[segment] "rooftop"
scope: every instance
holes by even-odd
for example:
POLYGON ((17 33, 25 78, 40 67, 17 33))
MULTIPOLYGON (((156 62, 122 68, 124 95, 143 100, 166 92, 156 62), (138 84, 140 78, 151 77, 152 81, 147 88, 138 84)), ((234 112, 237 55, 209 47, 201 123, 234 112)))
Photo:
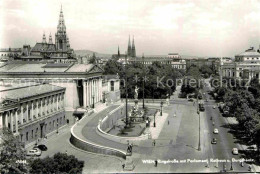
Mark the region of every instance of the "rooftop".
POLYGON ((1 98, 15 99, 14 100, 30 97, 33 96, 47 93, 61 90, 65 89, 65 88, 52 85, 48 84, 37 84, 39 85, 26 86, 9 89, 3 90, 0 91, 0 94, 1 98))
POLYGON ((246 51, 241 53, 235 56, 260 56, 260 53, 255 50, 254 47, 252 47, 246 50, 246 51))
MULTIPOLYGON (((0 73, 3 72, 12 73, 23 72, 32 73, 51 72, 76 72, 74 73, 81 72, 88 72, 96 65, 92 64, 76 64, 70 63, 72 64, 67 63, 61 64, 63 63, 49 63, 39 62, 31 63, 33 62, 28 63, 20 62, 16 62, 14 63, 10 62, 0 66, 0 73)), ((99 70, 102 71, 102 69, 99 70)))

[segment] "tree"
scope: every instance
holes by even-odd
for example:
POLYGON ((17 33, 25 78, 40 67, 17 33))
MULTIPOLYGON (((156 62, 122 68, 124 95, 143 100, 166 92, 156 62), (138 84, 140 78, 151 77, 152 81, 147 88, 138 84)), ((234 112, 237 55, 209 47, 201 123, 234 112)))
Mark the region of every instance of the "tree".
POLYGON ((94 52, 93 55, 89 61, 90 64, 94 64, 97 63, 96 57, 94 52))
POLYGON ((104 69, 104 74, 106 75, 111 74, 109 75, 113 74, 111 75, 117 74, 121 74, 122 76, 123 70, 122 64, 113 59, 111 59, 105 64, 104 69))
POLYGON ((80 161, 72 155, 68 155, 64 153, 57 153, 52 157, 48 157, 41 159, 36 159, 31 162, 31 168, 30 172, 33 173, 48 173, 46 174, 53 173, 72 173, 70 174, 77 173, 82 173, 82 172, 84 165, 84 161, 80 161))
POLYGON ((23 165, 20 165, 16 162, 19 160, 24 160, 25 158, 25 151, 24 151, 22 143, 16 138, 8 128, 3 128, 1 129, 0 130, 0 170, 3 171, 5 172, 3 173, 20 173, 27 172, 28 170, 27 166, 23 165))

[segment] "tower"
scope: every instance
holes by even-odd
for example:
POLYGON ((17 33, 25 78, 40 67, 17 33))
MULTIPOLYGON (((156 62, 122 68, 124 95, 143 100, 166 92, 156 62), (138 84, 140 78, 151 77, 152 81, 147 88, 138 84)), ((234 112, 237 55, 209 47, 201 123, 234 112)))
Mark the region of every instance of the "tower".
POLYGON ((134 41, 134 37, 133 35, 132 46, 132 51, 130 52, 132 52, 131 56, 134 57, 136 57, 136 53, 134 41))
POLYGON ((42 43, 46 44, 47 42, 46 43, 46 38, 45 33, 43 34, 42 43))
POLYGON ((49 41, 48 44, 53 44, 52 39, 51 33, 50 33, 49 37, 49 41))
POLYGON ((59 18, 59 22, 57 28, 57 33, 55 35, 55 43, 57 51, 61 51, 63 52, 67 51, 67 41, 66 28, 65 24, 64 19, 62 8, 62 5, 61 8, 59 18))
POLYGON ((132 54, 132 52, 130 40, 130 36, 129 34, 129 39, 127 52, 127 56, 131 56, 132 54))
POLYGON ((119 46, 118 47, 118 57, 120 57, 120 53, 119 46))

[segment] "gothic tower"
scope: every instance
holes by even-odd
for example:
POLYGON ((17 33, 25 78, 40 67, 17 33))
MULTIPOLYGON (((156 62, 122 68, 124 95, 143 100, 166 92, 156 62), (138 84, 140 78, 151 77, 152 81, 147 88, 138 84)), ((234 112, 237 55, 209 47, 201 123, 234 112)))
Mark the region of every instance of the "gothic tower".
POLYGON ((67 50, 67 41, 66 28, 64 20, 64 18, 62 10, 62 6, 61 5, 61 9, 59 17, 59 22, 57 28, 57 33, 55 35, 55 43, 57 51, 59 51, 66 52, 67 50))
POLYGON ((48 44, 53 44, 52 39, 51 33, 50 33, 49 37, 49 41, 48 44))
POLYGON ((129 39, 127 52, 127 56, 131 57, 132 55, 132 51, 130 39, 130 35, 129 34, 129 39))
POLYGON ((132 49, 131 54, 132 52, 131 56, 133 57, 136 57, 136 53, 134 41, 134 37, 133 35, 132 45, 132 49))
POLYGON ((46 38, 45 33, 43 34, 42 43, 46 44, 46 38))
POLYGON ((120 57, 120 53, 119 46, 118 47, 118 57, 120 57))

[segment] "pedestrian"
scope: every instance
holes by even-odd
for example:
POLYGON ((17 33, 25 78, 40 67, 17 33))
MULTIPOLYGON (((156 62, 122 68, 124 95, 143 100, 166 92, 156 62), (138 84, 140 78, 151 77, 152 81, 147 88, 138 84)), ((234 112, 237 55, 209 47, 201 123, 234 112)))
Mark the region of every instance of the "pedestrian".
POLYGON ((65 151, 66 155, 68 154, 67 150, 65 151))
POLYGON ((153 145, 154 147, 156 143, 154 139, 153 141, 153 145))
POLYGON ((157 167, 158 163, 157 159, 156 161, 155 159, 155 167, 157 167))
POLYGON ((168 126, 170 123, 168 119, 168 121, 168 126))
POLYGON ((248 168, 249 172, 251 172, 252 169, 250 163, 248 168))
POLYGON ((122 164, 122 168, 124 169, 125 168, 125 164, 122 164))
POLYGON ((241 161, 241 167, 244 167, 244 163, 245 162, 241 161))

